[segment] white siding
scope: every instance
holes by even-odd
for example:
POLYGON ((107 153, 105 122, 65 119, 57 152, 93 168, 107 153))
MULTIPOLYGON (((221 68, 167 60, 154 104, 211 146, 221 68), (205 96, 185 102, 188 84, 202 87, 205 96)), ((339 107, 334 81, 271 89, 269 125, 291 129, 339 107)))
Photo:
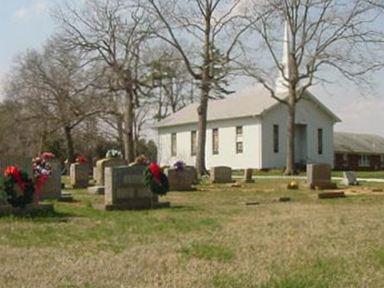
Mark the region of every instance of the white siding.
MULTIPOLYGON (((303 124, 307 126, 307 162, 310 163, 316 162, 327 163, 333 166, 334 151, 333 150, 333 120, 324 112, 317 107, 314 102, 303 99, 297 104, 296 117, 296 124, 303 124), (323 155, 318 155, 317 131, 319 128, 323 129, 323 155)), ((286 157, 287 135, 287 118, 288 116, 287 107, 283 105, 277 105, 262 117, 262 137, 263 141, 262 150, 262 164, 263 168, 280 168, 285 167, 286 157), (280 141, 279 153, 273 153, 273 125, 275 124, 279 125, 280 141)))
MULTIPOLYGON (((232 167, 233 169, 246 168, 283 168, 286 162, 287 130, 287 109, 285 105, 280 104, 265 112, 262 118, 254 117, 208 122, 206 149, 206 160, 207 168, 224 165, 232 167), (243 126, 243 154, 236 154, 236 126, 243 126), (219 155, 212 155, 212 129, 219 128, 219 155), (273 147, 273 124, 279 125, 279 152, 274 154, 273 147)), ((306 144, 307 156, 305 161, 309 163, 314 162, 328 163, 333 166, 334 151, 333 150, 333 130, 334 120, 326 113, 317 106, 314 102, 304 99, 297 104, 296 123, 306 125, 306 144), (323 129, 323 155, 318 155, 317 133, 318 129, 323 129)), ((159 162, 162 165, 171 165, 180 159, 190 165, 195 165, 195 156, 191 156, 191 130, 197 130, 196 124, 162 128, 158 128, 158 140, 159 162), (177 133, 177 157, 171 157, 171 133, 177 133)), ((305 140, 299 139, 304 144, 305 140)))
MULTIPOLYGON (((208 123, 206 147, 206 164, 208 168, 222 165, 229 166, 235 169, 242 168, 261 168, 260 152, 261 148, 260 142, 261 128, 260 121, 256 118, 244 118, 242 119, 237 119, 221 121, 215 121, 208 123), (243 153, 239 154, 236 153, 236 126, 243 126, 243 153), (212 129, 218 128, 219 132, 219 154, 213 156, 212 149, 212 129)), ((158 141, 159 161, 160 165, 171 165, 176 161, 181 160, 185 162, 189 165, 194 165, 196 160, 195 156, 191 156, 191 130, 197 130, 197 125, 182 125, 182 126, 162 128, 159 129, 158 141), (171 133, 177 133, 177 157, 171 157, 171 133)))

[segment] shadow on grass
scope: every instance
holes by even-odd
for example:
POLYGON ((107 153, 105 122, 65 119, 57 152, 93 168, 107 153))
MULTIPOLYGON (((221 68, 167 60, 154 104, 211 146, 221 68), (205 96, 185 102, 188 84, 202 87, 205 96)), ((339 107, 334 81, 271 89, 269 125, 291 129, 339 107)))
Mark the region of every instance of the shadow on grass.
POLYGON ((171 205, 168 209, 174 212, 183 212, 198 211, 202 209, 199 209, 193 206, 177 205, 172 205, 171 203, 171 205))
POLYGON ((73 217, 77 217, 77 215, 72 214, 68 213, 58 212, 54 210, 55 211, 34 211, 19 213, 13 213, 9 215, 1 216, 0 218, 4 219, 8 219, 10 218, 20 220, 37 222, 42 223, 64 223, 69 222, 69 218, 73 217))

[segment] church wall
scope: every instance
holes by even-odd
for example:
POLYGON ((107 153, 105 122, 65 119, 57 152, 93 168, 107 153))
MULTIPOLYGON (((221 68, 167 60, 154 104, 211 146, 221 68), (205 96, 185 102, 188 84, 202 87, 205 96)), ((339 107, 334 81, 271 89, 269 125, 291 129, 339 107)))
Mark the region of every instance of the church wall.
MULTIPOLYGON (((315 103, 306 99, 302 99, 297 105, 296 120, 296 124, 306 125, 307 141, 306 139, 307 154, 306 163, 328 163, 333 166, 334 165, 333 136, 333 121, 328 114, 319 109, 315 103), (321 156, 318 152, 317 133, 319 128, 323 129, 323 152, 321 156)), ((284 168, 286 163, 287 129, 287 120, 288 114, 287 107, 283 105, 277 105, 265 114, 262 119, 262 164, 263 168, 284 168), (273 145, 273 125, 279 125, 279 152, 274 154, 273 145)))
MULTIPOLYGON (((249 168, 261 169, 261 147, 260 142, 261 126, 258 118, 252 117, 246 118, 232 119, 228 120, 212 121, 208 123, 206 147, 206 162, 207 168, 218 166, 229 166, 234 169, 249 168), (243 145, 243 153, 236 154, 236 126, 243 126, 243 135, 242 139, 243 145), (219 153, 214 155, 212 149, 212 129, 219 129, 219 153)), ((195 165, 196 157, 191 155, 191 131, 198 129, 196 124, 189 125, 183 125, 172 127, 160 128, 158 131, 158 148, 159 154, 158 156, 160 165, 171 165, 180 159, 189 165, 195 165), (177 156, 171 156, 171 134, 176 132, 177 142, 177 156)))

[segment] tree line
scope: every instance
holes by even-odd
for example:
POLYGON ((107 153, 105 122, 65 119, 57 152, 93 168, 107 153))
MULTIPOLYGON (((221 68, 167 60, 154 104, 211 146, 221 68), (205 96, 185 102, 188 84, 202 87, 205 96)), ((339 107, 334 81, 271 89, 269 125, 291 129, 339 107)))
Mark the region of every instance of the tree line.
POLYGON ((205 150, 208 105, 215 105, 210 101, 232 94, 230 82, 241 77, 249 77, 264 86, 272 97, 286 106, 288 113, 288 130, 286 174, 294 174, 294 129, 296 106, 312 86, 320 82, 331 81, 326 76, 338 73, 359 86, 370 84, 370 75, 382 67, 383 29, 380 24, 383 14, 382 1, 366 0, 192 0, 187 1, 167 0, 93 0, 82 3, 65 2, 51 10, 58 26, 57 32, 46 41, 41 49, 24 51, 17 56, 4 82, 5 99, 0 105, 0 154, 34 155, 45 150, 55 151, 71 162, 75 161, 76 152, 93 156, 101 156, 108 147, 120 149, 129 163, 140 153, 156 154, 154 142, 147 142, 143 134, 148 124, 161 120, 192 102, 198 102, 197 148, 196 167, 200 175, 206 173, 205 150), (286 92, 277 94, 275 81, 279 77, 286 92), (288 58, 281 62, 283 45, 288 58))

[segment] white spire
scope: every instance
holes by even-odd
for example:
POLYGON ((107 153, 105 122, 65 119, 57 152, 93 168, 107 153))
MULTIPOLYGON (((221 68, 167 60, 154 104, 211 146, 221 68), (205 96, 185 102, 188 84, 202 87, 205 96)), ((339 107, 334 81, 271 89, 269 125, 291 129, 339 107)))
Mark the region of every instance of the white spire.
POLYGON ((287 20, 285 23, 285 28, 283 46, 283 52, 281 65, 284 67, 284 77, 281 75, 281 71, 279 69, 278 74, 278 76, 276 82, 276 93, 287 93, 288 91, 288 83, 284 78, 289 78, 290 72, 289 58, 290 48, 290 43, 289 26, 287 20))

